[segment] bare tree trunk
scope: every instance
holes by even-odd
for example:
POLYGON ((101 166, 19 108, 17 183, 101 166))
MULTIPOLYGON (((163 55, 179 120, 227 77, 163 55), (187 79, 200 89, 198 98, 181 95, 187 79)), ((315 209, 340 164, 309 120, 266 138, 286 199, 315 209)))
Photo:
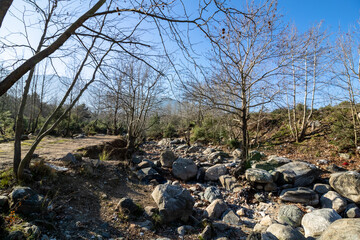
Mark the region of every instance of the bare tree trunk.
MULTIPOLYGON (((293 117, 292 122, 294 127, 292 128, 294 129, 295 141, 297 142, 299 141, 298 136, 298 127, 297 118, 296 101, 296 76, 294 63, 292 64, 293 72, 293 117)), ((294 62, 294 59, 293 60, 294 62)))
MULTIPOLYGON (((17 176, 18 179, 23 179, 24 175, 24 170, 30 163, 32 155, 43 138, 48 134, 62 121, 78 101, 83 94, 86 90, 95 80, 96 74, 102 63, 105 58, 112 48, 113 44, 109 48, 107 52, 103 55, 100 61, 95 64, 97 64, 94 70, 91 80, 81 89, 79 93, 74 100, 67 108, 57 120, 47 129, 48 124, 54 119, 56 111, 49 116, 41 130, 39 134, 28 151, 25 156, 20 163, 18 167, 17 176)), ((65 94, 63 98, 62 103, 64 103, 68 95, 65 94)), ((75 78, 74 81, 70 88, 74 88, 75 82, 75 78)), ((71 92, 72 89, 68 89, 67 93, 71 92)), ((86 60, 85 60, 81 66, 85 65, 86 60)), ((81 71, 82 67, 78 70, 81 71)), ((91 51, 88 49, 88 53, 91 51)), ((62 106, 58 106, 59 109, 62 106)))
POLYGON ((0 28, 1 28, 4 18, 13 1, 14 0, 0 0, 0 28))
POLYGON ((16 176, 16 174, 18 170, 19 165, 21 161, 21 139, 23 132, 23 128, 24 112, 31 81, 33 76, 34 72, 35 69, 32 69, 29 74, 28 78, 27 78, 23 94, 22 99, 17 117, 15 128, 14 152, 13 167, 14 172, 16 176))
POLYGON ((302 120, 301 124, 300 133, 298 137, 298 141, 302 141, 305 136, 306 131, 307 127, 307 107, 308 89, 308 78, 307 61, 307 57, 306 59, 307 54, 305 52, 305 86, 304 95, 303 112, 302 120))

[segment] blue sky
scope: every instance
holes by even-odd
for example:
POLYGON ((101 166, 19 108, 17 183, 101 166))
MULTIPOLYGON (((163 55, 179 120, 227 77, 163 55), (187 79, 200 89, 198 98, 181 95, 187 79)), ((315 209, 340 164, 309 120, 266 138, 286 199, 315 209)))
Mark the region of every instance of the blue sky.
POLYGON ((360 0, 278 0, 278 4, 279 8, 284 15, 286 21, 294 22, 300 31, 305 31, 310 27, 316 22, 323 20, 325 25, 330 27, 330 30, 336 32, 339 26, 345 31, 350 25, 354 25, 359 19, 360 15, 360 0))

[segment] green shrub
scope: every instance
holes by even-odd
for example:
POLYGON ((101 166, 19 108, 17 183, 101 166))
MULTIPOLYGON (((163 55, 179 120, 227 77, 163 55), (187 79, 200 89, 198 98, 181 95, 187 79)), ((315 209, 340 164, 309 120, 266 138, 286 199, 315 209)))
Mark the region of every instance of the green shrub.
POLYGON ((158 114, 154 114, 156 115, 151 116, 149 122, 149 127, 146 133, 148 137, 156 139, 159 139, 163 137, 163 130, 160 121, 161 120, 159 115, 158 114))
POLYGON ((232 149, 240 148, 242 144, 242 142, 236 139, 230 139, 229 141, 228 139, 227 145, 232 149))
POLYGON ((0 189, 5 189, 9 187, 15 182, 15 178, 13 173, 13 169, 11 168, 9 169, 4 171, 0 173, 0 189))
POLYGON ((173 124, 169 123, 165 128, 163 133, 163 137, 167 138, 171 138, 176 136, 176 130, 173 124))

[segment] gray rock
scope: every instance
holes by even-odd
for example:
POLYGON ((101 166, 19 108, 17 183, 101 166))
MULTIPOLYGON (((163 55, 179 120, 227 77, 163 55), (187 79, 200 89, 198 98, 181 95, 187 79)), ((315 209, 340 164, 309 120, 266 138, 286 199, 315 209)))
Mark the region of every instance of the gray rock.
POLYGON ((320 240, 330 240, 328 239, 335 240, 356 240, 360 239, 360 219, 339 219, 334 222, 324 231, 319 239, 320 240))
POLYGON ((15 187, 13 191, 10 193, 9 198, 9 202, 10 208, 17 210, 15 211, 17 212, 25 214, 38 213, 43 209, 44 203, 44 197, 36 193, 35 191, 28 187, 15 187), (18 205, 19 202, 21 202, 21 205, 18 205))
POLYGON ((246 179, 251 182, 256 183, 269 183, 273 182, 273 179, 270 173, 265 170, 262 169, 250 168, 246 170, 245 175, 246 179))
POLYGON ((189 191, 181 187, 181 186, 165 184, 157 185, 152 194, 152 196, 157 205, 159 209, 159 213, 161 217, 164 222, 170 222, 175 220, 180 219, 184 221, 187 221, 189 217, 192 213, 193 206, 195 202, 189 191))
POLYGON ((165 183, 166 181, 166 179, 159 174, 154 168, 150 167, 146 168, 143 168, 139 170, 135 173, 139 180, 144 183, 148 183, 152 180, 154 179, 157 180, 158 183, 165 183))
POLYGON ((201 149, 201 147, 197 146, 192 146, 188 148, 186 152, 187 153, 196 153, 200 151, 201 149))
POLYGON ((153 216, 157 211, 158 213, 158 208, 151 206, 146 206, 144 209, 145 213, 150 217, 153 216))
POLYGON ((301 221, 304 215, 304 212, 298 207, 294 205, 284 205, 280 207, 277 218, 279 222, 283 224, 287 224, 295 228, 301 226, 301 221))
POLYGON ((164 138, 158 142, 158 146, 170 146, 171 144, 171 139, 169 138, 164 138))
POLYGON ((179 151, 183 151, 187 150, 188 146, 187 144, 184 144, 179 146, 174 150, 179 151))
POLYGON ((206 168, 205 175, 205 180, 210 181, 216 181, 218 180, 220 176, 225 175, 227 172, 227 168, 222 164, 217 164, 213 166, 207 169, 206 168))
POLYGON ((69 153, 68 154, 64 156, 64 157, 59 160, 63 161, 66 164, 75 164, 79 162, 77 161, 75 156, 73 155, 75 154, 69 153))
POLYGON ((269 183, 265 184, 264 189, 266 192, 271 192, 277 190, 277 184, 273 182, 271 183, 269 183))
POLYGON ((160 160, 161 166, 166 167, 171 167, 173 163, 176 159, 177 158, 174 152, 169 149, 166 149, 165 151, 160 154, 160 160))
POLYGON ((143 160, 141 158, 136 156, 132 156, 132 160, 131 160, 133 164, 138 164, 143 160))
POLYGON ((229 191, 236 192, 240 192, 242 188, 241 186, 235 178, 230 175, 223 175, 219 177, 220 182, 225 189, 229 191))
POLYGON ((304 215, 304 216, 301 223, 304 229, 305 233, 305 237, 319 237, 330 225, 330 224, 339 219, 341 219, 341 217, 335 210, 327 208, 323 209, 318 209, 304 215))
POLYGON ((218 151, 214 152, 208 155, 208 157, 207 157, 210 162, 213 162, 219 158, 221 159, 222 157, 222 152, 218 151))
POLYGON ((329 161, 325 159, 320 159, 316 160, 317 164, 320 165, 328 165, 329 163, 329 161))
MULTIPOLYGON (((154 227, 153 223, 150 220, 146 220, 142 222, 136 222, 135 224, 137 225, 144 230, 148 230, 149 231, 153 229, 154 227)), ((108 238, 110 238, 109 236, 108 238)))
POLYGON ((227 204, 221 199, 217 199, 211 203, 206 209, 207 216, 211 219, 219 219, 224 212, 228 209, 227 204))
POLYGON ((169 143, 174 144, 182 144, 186 142, 182 139, 180 138, 179 138, 173 140, 169 143))
POLYGON ((356 204, 352 203, 350 204, 348 204, 346 209, 345 210, 345 216, 348 218, 360 218, 360 210, 358 206, 356 204))
POLYGON ((329 181, 332 188, 338 193, 344 197, 347 198, 356 203, 360 203, 360 174, 356 172, 352 171, 347 171, 349 172, 336 173, 332 174, 329 181))
POLYGON ((284 189, 281 193, 279 198, 283 201, 291 202, 300 203, 308 205, 317 205, 319 202, 319 197, 317 193, 310 189, 302 187, 297 187, 299 188, 284 189))
POLYGON ((306 186, 309 185, 314 182, 314 180, 318 177, 319 171, 316 167, 317 166, 304 162, 297 161, 295 162, 291 162, 277 168, 276 167, 276 171, 280 172, 280 179, 279 177, 280 182, 293 184, 294 187, 306 186))
POLYGON ((188 225, 184 225, 177 228, 177 233, 181 236, 183 236, 194 231, 196 229, 192 226, 188 225))
POLYGON ((41 231, 39 227, 35 225, 29 224, 28 225, 24 227, 24 232, 28 238, 26 239, 39 239, 41 234, 41 231))
POLYGON ((252 165, 252 168, 258 168, 263 169, 268 171, 273 170, 274 170, 278 167, 282 166, 283 165, 291 162, 291 160, 287 158, 283 157, 274 156, 270 156, 268 160, 266 161, 261 161, 256 163, 252 165))
POLYGON ((267 200, 266 196, 265 194, 261 192, 258 192, 254 194, 254 198, 259 202, 266 202, 267 200))
POLYGON ((337 213, 341 213, 342 212, 346 209, 347 203, 347 201, 336 192, 334 191, 329 191, 320 198, 320 200, 322 208, 330 208, 334 209, 337 213))
POLYGON ((233 156, 235 158, 241 158, 242 154, 242 150, 238 148, 236 149, 233 151, 232 150, 231 156, 233 156))
POLYGON ((331 188, 329 184, 316 183, 313 188, 313 190, 321 195, 325 194, 326 193, 331 190, 331 188))
POLYGON ((326 167, 326 169, 332 173, 346 172, 348 170, 344 168, 336 165, 335 164, 331 164, 331 165, 326 167))
POLYGON ((224 212, 222 216, 222 221, 228 224, 233 225, 239 225, 241 222, 240 218, 231 210, 228 210, 224 212))
POLYGON ((216 152, 216 150, 212 148, 208 147, 209 148, 206 148, 203 152, 204 155, 208 155, 214 152, 216 152))
POLYGON ((156 166, 153 162, 147 159, 145 159, 141 161, 137 166, 138 169, 147 168, 155 168, 156 166))
POLYGON ((275 223, 275 224, 270 225, 267 229, 267 231, 277 237, 277 239, 286 240, 305 240, 305 238, 299 231, 295 229, 290 226, 287 226, 275 223))
POLYGON ((190 159, 179 158, 173 163, 172 168, 172 172, 174 176, 183 180, 184 181, 186 181, 190 179, 195 177, 197 173, 198 168, 194 162, 194 161, 190 159))
POLYGON ((209 201, 210 203, 217 199, 222 199, 222 195, 220 191, 216 187, 212 186, 205 188, 204 196, 205 200, 209 201))

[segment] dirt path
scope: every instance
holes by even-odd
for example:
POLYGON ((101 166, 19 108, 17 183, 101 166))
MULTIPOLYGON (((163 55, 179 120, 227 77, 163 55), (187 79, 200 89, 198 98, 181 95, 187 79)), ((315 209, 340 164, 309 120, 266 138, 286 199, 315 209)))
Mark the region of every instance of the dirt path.
MULTIPOLYGON (((97 145, 107 141, 115 140, 118 136, 102 135, 97 135, 81 138, 76 139, 68 138, 50 137, 45 137, 39 145, 35 153, 47 159, 51 159, 63 157, 65 155, 69 152, 73 152, 80 148, 93 145, 97 145)), ((12 165, 13 151, 14 150, 13 141, 9 142, 0 144, 0 171, 12 165)), ((33 140, 29 139, 31 140, 22 141, 22 155, 25 154, 32 144, 33 140)))

